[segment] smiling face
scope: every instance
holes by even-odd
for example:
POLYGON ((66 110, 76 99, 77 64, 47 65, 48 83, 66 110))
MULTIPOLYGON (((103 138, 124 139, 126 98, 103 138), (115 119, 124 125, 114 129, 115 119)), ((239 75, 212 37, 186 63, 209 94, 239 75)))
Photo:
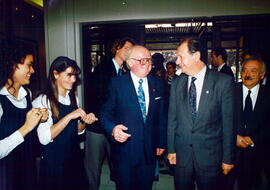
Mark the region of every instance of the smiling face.
POLYGON ((184 42, 178 47, 176 55, 177 55, 176 65, 179 65, 183 73, 187 74, 188 75, 192 75, 194 71, 194 65, 196 61, 195 56, 196 55, 192 54, 189 52, 187 42, 184 42))
POLYGON ((146 48, 142 46, 134 46, 128 60, 128 63, 131 71, 137 76, 141 78, 143 78, 147 76, 151 70, 152 66, 151 55, 150 51, 146 48), (144 60, 142 61, 138 61, 142 59, 144 60), (144 61, 145 60, 147 61, 144 61))
POLYGON ((65 96, 67 90, 71 90, 73 86, 73 85, 76 81, 76 75, 74 73, 74 69, 70 66, 62 72, 58 73, 57 71, 54 71, 54 76, 56 80, 56 83, 58 88, 58 92, 63 96, 65 96))
POLYGON ((248 60, 243 66, 241 74, 241 78, 244 85, 249 89, 251 89, 258 84, 260 80, 264 78, 265 72, 261 72, 262 68, 262 64, 260 61, 256 60, 248 60))
POLYGON ((24 58, 23 63, 21 63, 17 64, 17 65, 14 72, 13 76, 14 86, 18 86, 25 85, 30 83, 30 78, 33 73, 34 73, 33 64, 33 55, 29 54, 24 58))

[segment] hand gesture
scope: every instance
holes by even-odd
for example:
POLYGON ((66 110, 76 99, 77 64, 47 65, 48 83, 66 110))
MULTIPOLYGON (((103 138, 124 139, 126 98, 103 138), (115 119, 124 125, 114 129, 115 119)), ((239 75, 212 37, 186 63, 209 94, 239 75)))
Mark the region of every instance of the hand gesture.
POLYGON ((168 153, 167 159, 168 158, 170 164, 175 165, 176 163, 176 153, 168 153))
POLYGON ((118 125, 117 125, 114 127, 112 133, 114 134, 112 134, 115 140, 121 143, 125 142, 131 135, 127 133, 123 132, 128 129, 128 128, 121 124, 120 124, 118 125))
POLYGON ((82 118, 80 119, 86 118, 86 114, 84 110, 80 108, 78 108, 72 112, 68 114, 71 119, 73 119, 82 118))
POLYGON ((40 112, 42 116, 40 121, 42 122, 46 122, 48 119, 49 114, 48 109, 49 108, 43 108, 39 110, 41 111, 40 112))
POLYGON ((32 108, 31 110, 27 112, 26 117, 26 119, 24 125, 25 129, 29 132, 33 130, 33 129, 39 122, 42 116, 40 112, 40 108, 32 108))
POLYGON ((92 113, 90 113, 85 116, 87 117, 82 118, 83 121, 88 124, 91 124, 98 120, 98 118, 96 118, 96 116, 92 113))
POLYGON ((241 148, 247 148, 249 145, 248 141, 246 141, 246 140, 243 136, 237 135, 236 145, 241 148))

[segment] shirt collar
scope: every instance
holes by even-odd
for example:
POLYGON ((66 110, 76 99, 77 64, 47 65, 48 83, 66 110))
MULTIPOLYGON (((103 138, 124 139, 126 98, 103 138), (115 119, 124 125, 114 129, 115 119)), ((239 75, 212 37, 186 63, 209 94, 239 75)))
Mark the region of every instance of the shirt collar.
POLYGON ((121 69, 122 67, 121 65, 121 68, 113 57, 112 60, 112 61, 115 67, 117 74, 120 67, 121 69))
POLYGON ((220 71, 223 67, 225 64, 226 63, 224 63, 220 65, 217 70, 220 71))
POLYGON ((243 84, 242 83, 243 88, 243 92, 246 94, 248 94, 248 91, 251 90, 251 94, 256 94, 254 93, 258 92, 260 86, 259 82, 257 85, 250 89, 249 89, 243 84))
POLYGON ((18 96, 17 98, 10 94, 7 88, 5 86, 1 88, 0 91, 0 95, 8 96, 9 97, 15 100, 21 100, 27 95, 27 91, 21 86, 18 91, 18 96))
MULTIPOLYGON (((195 77, 197 81, 204 78, 206 71, 206 66, 205 66, 193 77, 195 77)), ((193 76, 189 76, 190 80, 192 77, 193 76)))
POLYGON ((147 79, 147 77, 141 78, 137 76, 131 71, 130 72, 131 76, 133 81, 137 83, 138 83, 140 79, 142 79, 144 83, 147 79))

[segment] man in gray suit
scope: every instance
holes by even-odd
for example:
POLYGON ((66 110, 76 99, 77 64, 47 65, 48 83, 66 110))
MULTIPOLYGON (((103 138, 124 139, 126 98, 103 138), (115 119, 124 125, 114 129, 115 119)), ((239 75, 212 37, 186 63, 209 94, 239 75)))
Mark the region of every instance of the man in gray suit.
POLYGON ((233 168, 235 140, 235 134, 233 124, 233 82, 230 76, 207 69, 204 63, 201 59, 201 45, 200 41, 194 38, 187 38, 182 41, 178 47, 176 64, 182 69, 183 74, 178 78, 172 82, 170 97, 168 120, 168 158, 171 164, 176 164, 175 169, 175 189, 180 190, 195 189, 194 181, 196 181, 199 190, 214 190, 218 189, 217 184, 218 177, 222 171, 225 175, 233 168))

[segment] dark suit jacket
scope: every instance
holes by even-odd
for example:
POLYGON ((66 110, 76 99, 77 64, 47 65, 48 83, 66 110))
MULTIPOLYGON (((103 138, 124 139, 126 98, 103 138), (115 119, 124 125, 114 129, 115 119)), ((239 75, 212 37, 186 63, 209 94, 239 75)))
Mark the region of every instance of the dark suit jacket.
POLYGON ((140 159, 145 159, 147 163, 151 163, 155 158, 157 147, 164 148, 166 147, 166 121, 164 111, 163 98, 163 83, 158 78, 148 75, 149 97, 150 98, 147 118, 144 124, 136 92, 130 73, 129 73, 119 77, 113 78, 109 90, 109 96, 102 108, 100 116, 101 123, 112 142, 112 161, 119 166, 122 163, 137 163, 140 159), (122 124, 128 127, 127 133, 131 134, 131 137, 124 143, 117 143, 112 136, 112 129, 118 124, 122 124))
MULTIPOLYGON (((252 157, 258 163, 260 162, 260 158, 265 157, 270 154, 269 148, 270 124, 269 120, 270 114, 270 105, 269 92, 265 86, 261 85, 258 94, 255 106, 250 120, 245 129, 244 125, 243 104, 243 96, 242 83, 237 83, 235 90, 236 94, 235 103, 235 107, 236 111, 235 112, 236 116, 235 119, 235 123, 237 130, 237 134, 244 136, 250 136, 255 145, 252 149, 252 147, 247 148, 251 151, 247 151, 249 157, 252 157)), ((238 152, 240 149, 238 147, 238 152)))
POLYGON ((233 83, 231 78, 226 75, 207 69, 202 90, 196 119, 194 123, 192 122, 191 111, 188 101, 188 77, 186 74, 182 74, 174 80, 171 87, 170 100, 168 119, 168 152, 172 153, 176 151, 177 163, 181 166, 185 167, 192 157, 194 150, 194 155, 199 167, 208 171, 220 171, 222 162, 229 163, 233 163, 234 159, 234 154, 235 140, 233 122, 233 83))
POLYGON ((225 64, 219 72, 229 75, 234 79, 235 78, 233 73, 230 67, 228 67, 226 63, 225 64))
MULTIPOLYGON (((91 101, 90 99, 90 110, 86 110, 89 112, 92 112, 99 118, 101 107, 105 101, 107 97, 108 92, 109 84, 112 78, 117 76, 116 70, 111 58, 104 64, 104 63, 97 66, 95 70, 93 79, 92 83, 93 93, 93 97, 91 101)), ((93 124, 96 126, 91 126, 87 127, 87 130, 98 133, 104 133, 104 131, 102 127, 101 126, 100 121, 98 121, 93 124)))

